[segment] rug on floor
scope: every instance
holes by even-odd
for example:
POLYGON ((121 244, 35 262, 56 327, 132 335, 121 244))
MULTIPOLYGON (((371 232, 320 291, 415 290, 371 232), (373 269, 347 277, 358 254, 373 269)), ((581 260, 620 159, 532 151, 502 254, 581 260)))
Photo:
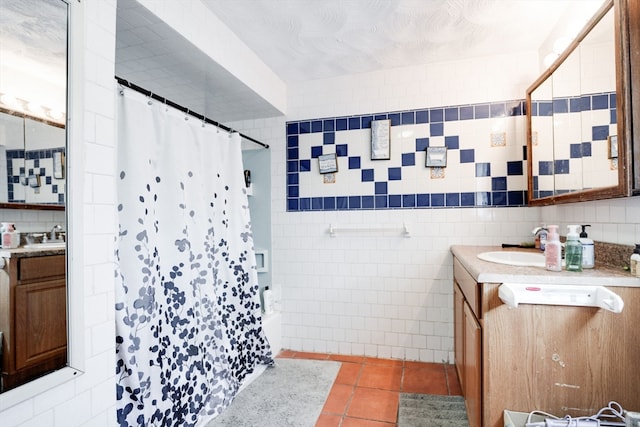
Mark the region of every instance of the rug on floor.
POLYGON ((205 427, 253 427, 257 426, 266 427, 314 427, 330 391, 341 365, 341 362, 295 359, 276 359, 275 366, 268 368, 256 379, 237 395, 232 404, 220 415, 208 423, 205 427))
POLYGON ((399 401, 398 418, 398 427, 469 427, 464 400, 462 396, 454 396, 401 393, 399 401))

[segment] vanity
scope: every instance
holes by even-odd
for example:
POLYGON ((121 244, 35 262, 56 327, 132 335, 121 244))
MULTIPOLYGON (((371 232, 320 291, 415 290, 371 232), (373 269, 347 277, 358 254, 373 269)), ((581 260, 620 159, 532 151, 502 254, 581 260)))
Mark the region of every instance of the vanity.
POLYGON ((1 383, 0 391, 4 392, 67 365, 67 325, 66 256, 64 248, 16 248, 18 249, 0 249, 0 257, 4 259, 4 265, 0 273, 0 332, 2 332, 1 383))
POLYGON ((640 383, 638 372, 640 357, 640 280, 619 268, 598 267, 580 272, 550 272, 540 267, 503 265, 478 259, 477 254, 492 251, 507 251, 498 247, 484 246, 452 246, 454 284, 454 328, 455 362, 467 408, 470 427, 503 427, 503 410, 526 412, 540 410, 560 416, 566 415, 579 416, 592 415, 613 400, 629 410, 640 411, 640 383), (504 283, 539 285, 604 285, 623 299, 624 307, 620 314, 595 307, 530 304, 520 304, 515 308, 507 306, 499 297, 499 288, 504 283))

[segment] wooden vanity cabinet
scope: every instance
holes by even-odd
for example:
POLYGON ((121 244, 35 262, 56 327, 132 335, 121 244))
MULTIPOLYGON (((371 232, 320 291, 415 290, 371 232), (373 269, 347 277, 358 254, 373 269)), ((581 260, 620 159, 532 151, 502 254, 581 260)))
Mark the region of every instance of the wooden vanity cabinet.
POLYGON ((52 371, 66 366, 67 361, 66 268, 65 255, 47 255, 45 256, 15 257, 7 258, 5 267, 0 273, 0 329, 3 333, 2 378, 2 391, 8 390, 52 371))
POLYGON ((617 314, 595 307, 562 306, 521 304, 516 308, 509 308, 499 299, 498 292, 501 283, 477 283, 458 258, 454 257, 454 329, 455 361, 466 403, 470 427, 502 427, 504 409, 522 412, 540 410, 557 415, 591 416, 611 401, 619 402, 627 410, 640 411, 640 383, 638 369, 640 352, 640 287, 608 287, 623 299, 625 305, 622 313, 617 314))

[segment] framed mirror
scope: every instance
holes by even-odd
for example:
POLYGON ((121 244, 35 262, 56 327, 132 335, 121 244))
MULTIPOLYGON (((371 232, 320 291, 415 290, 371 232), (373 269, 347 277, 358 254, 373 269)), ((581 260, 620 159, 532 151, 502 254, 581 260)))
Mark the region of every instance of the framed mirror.
MULTIPOLYGON (((68 136, 67 115, 69 32, 70 4, 65 0, 14 0, 9 2, 0 1, 0 137, 0 209, 66 210, 67 176, 65 163, 68 136)), ((44 384, 55 383, 59 377, 68 377, 69 364, 68 349, 69 322, 67 245, 60 231, 68 230, 69 222, 21 235, 22 241, 15 247, 1 249, 0 292, 0 409, 47 388, 44 384)), ((65 213, 46 213, 47 218, 58 219, 65 213)), ((37 226, 44 226, 47 221, 37 221, 37 226)))
POLYGON ((627 149, 631 146, 628 111, 630 93, 629 74, 628 42, 624 3, 610 0, 605 2, 591 20, 564 52, 526 91, 527 121, 528 198, 530 205, 545 205, 628 196, 630 178, 627 149), (616 143, 617 150, 612 149, 612 141, 616 143))

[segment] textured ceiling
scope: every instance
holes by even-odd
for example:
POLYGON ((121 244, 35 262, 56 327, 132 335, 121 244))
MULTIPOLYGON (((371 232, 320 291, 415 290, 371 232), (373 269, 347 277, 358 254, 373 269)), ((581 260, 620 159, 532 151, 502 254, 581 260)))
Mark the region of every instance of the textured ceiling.
POLYGON ((450 60, 530 50, 537 51, 568 8, 593 12, 603 0, 201 0, 271 68, 286 82, 300 81, 450 60))

